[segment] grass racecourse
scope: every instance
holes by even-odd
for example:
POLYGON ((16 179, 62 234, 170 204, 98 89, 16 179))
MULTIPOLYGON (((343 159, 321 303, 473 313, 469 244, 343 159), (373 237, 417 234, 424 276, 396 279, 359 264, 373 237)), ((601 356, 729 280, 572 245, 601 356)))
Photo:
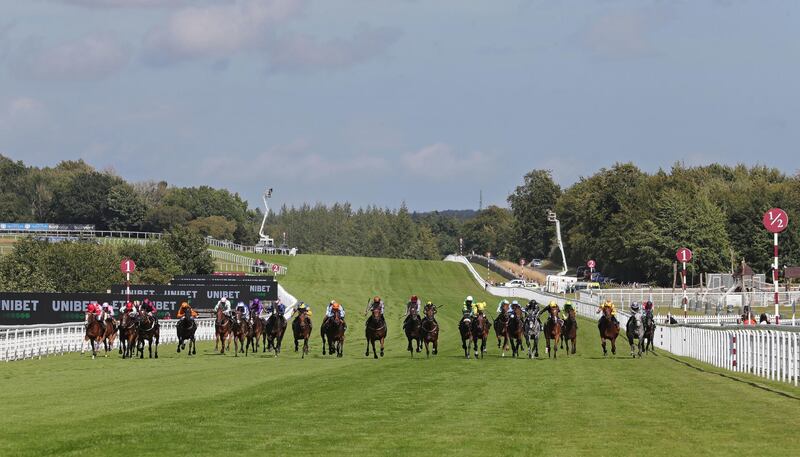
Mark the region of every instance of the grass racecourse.
POLYGON ((581 319, 576 356, 560 355, 557 361, 501 358, 494 343, 484 360, 464 360, 456 325, 461 301, 469 293, 495 307, 497 302, 476 286, 462 265, 452 263, 314 256, 278 259, 289 266, 289 276, 280 280, 291 293, 313 305, 315 328, 310 357, 303 360, 293 351, 289 330, 281 358, 260 354, 245 358, 214 354, 213 343, 200 343, 196 357, 175 354, 175 345, 162 345, 159 360, 96 359, 76 354, 0 364, 0 456, 87 455, 324 456, 504 456, 699 456, 800 455, 800 389, 719 370, 701 363, 663 353, 637 360, 630 359, 621 338, 618 357, 603 358, 594 323, 581 319), (412 293, 441 305, 440 355, 410 359, 400 325, 404 304, 412 293), (318 329, 323 306, 332 297, 345 304, 350 327, 343 359, 322 357, 318 329), (380 360, 365 357, 363 311, 368 298, 379 293, 387 302, 387 320, 390 327, 386 356, 380 360))

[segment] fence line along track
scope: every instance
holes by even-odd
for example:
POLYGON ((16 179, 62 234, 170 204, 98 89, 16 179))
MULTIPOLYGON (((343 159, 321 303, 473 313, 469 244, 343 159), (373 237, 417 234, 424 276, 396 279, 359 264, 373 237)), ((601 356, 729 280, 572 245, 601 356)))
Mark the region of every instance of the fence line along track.
MULTIPOLYGON (((726 329, 722 327, 704 327, 681 325, 670 325, 658 324, 653 346, 677 355, 696 359, 719 368, 755 375, 770 380, 792 383, 797 386, 800 379, 800 333, 793 331, 787 331, 775 326, 755 326, 750 329, 726 329)), ((448 256, 445 260, 464 264, 477 282, 490 294, 502 297, 517 297, 544 303, 555 301, 563 309, 567 298, 535 290, 518 287, 512 288, 492 286, 485 281, 466 258, 458 256, 448 256)), ((599 319, 597 303, 578 300, 570 300, 578 315, 595 321, 599 319)), ((627 354, 629 348, 626 340, 621 338, 618 350, 622 354, 627 354)), ((618 317, 623 327, 630 316, 626 311, 618 311, 618 317)))

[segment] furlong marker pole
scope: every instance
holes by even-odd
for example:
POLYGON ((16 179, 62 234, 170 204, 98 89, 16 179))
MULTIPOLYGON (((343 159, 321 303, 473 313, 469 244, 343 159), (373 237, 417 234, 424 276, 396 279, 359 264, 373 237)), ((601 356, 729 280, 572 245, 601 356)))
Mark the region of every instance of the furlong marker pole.
POLYGON ((774 257, 773 272, 774 294, 775 318, 775 324, 779 326, 780 320, 779 311, 779 294, 778 277, 779 273, 778 252, 778 233, 774 233, 774 257))
POLYGON ((682 262, 682 275, 681 273, 682 281, 682 285, 683 295, 682 302, 683 300, 684 319, 684 323, 688 317, 688 300, 686 288, 686 262, 682 262))

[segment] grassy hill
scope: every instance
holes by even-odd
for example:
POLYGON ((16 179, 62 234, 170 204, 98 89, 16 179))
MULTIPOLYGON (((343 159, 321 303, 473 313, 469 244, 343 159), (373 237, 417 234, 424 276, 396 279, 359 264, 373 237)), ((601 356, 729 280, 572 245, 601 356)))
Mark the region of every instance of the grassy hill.
POLYGON ((578 456, 583 455, 791 455, 800 443, 794 430, 800 425, 800 389, 745 377, 661 354, 636 361, 626 357, 621 339, 619 357, 603 359, 592 322, 580 321, 578 354, 556 360, 501 359, 493 343, 485 360, 464 360, 456 327, 460 303, 466 294, 497 304, 473 283, 463 264, 305 255, 292 258, 271 258, 289 266, 289 275, 280 279, 290 292, 314 306, 314 325, 319 326, 323 305, 333 297, 346 305, 350 329, 343 359, 322 357, 317 329, 311 342, 312 356, 303 360, 288 349, 280 358, 262 355, 236 358, 214 354, 213 344, 201 343, 196 357, 176 356, 173 345, 163 346, 159 360, 90 359, 75 354, 6 364, 0 370, 0 455, 175 455, 457 455, 461 456, 520 455, 578 456), (410 294, 445 305, 438 317, 442 325, 440 355, 430 359, 409 357, 399 318, 410 294), (390 333, 384 360, 364 357, 363 312, 367 299, 377 293, 386 299, 390 333))

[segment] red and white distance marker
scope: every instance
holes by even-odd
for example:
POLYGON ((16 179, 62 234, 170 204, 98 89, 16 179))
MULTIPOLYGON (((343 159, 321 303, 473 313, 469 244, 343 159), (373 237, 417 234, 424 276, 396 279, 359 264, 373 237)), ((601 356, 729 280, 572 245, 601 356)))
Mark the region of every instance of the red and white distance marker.
POLYGON ((685 248, 680 248, 676 253, 676 257, 678 261, 683 263, 690 262, 691 262, 693 255, 692 251, 687 248, 683 247, 685 248))
POLYGON ((779 208, 773 208, 764 213, 762 221, 765 229, 771 233, 776 234, 783 232, 788 226, 789 221, 788 216, 785 211, 779 208))
POLYGON ((762 219, 762 223, 766 230, 773 234, 773 252, 774 256, 773 269, 774 297, 775 313, 775 325, 779 324, 780 319, 779 312, 779 303, 778 280, 779 271, 778 252, 778 234, 784 231, 788 227, 789 221, 788 216, 785 211, 779 208, 772 208, 765 212, 762 219))
POLYGON ((134 272, 136 268, 136 264, 132 259, 128 259, 126 258, 121 261, 120 265, 120 269, 123 274, 129 274, 134 272))
POLYGON ((276 264, 273 264, 271 268, 273 272, 277 274, 278 273, 280 269, 280 265, 276 264))
POLYGON ((589 269, 594 269, 596 267, 596 263, 595 260, 589 260, 587 263, 587 267, 591 268, 589 269))

